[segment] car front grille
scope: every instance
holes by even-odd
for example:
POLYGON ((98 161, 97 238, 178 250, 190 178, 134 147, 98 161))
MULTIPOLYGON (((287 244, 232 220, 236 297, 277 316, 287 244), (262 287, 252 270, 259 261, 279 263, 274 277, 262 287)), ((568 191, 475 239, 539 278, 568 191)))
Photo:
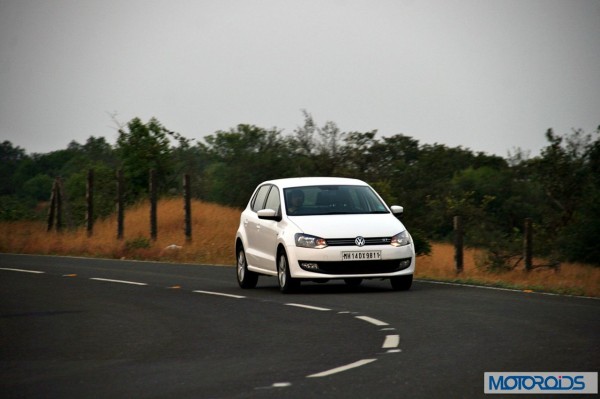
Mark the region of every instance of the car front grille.
POLYGON ((411 265, 411 258, 404 259, 365 261, 337 261, 331 262, 303 261, 299 261, 300 267, 304 270, 317 273, 336 275, 369 274, 378 274, 391 273, 406 269, 411 265))
MULTIPOLYGON (((355 239, 356 241, 356 237, 352 238, 342 238, 326 239, 327 245, 330 246, 356 246, 355 239)), ((391 237, 365 237, 365 246, 372 245, 386 245, 391 243, 391 237)))

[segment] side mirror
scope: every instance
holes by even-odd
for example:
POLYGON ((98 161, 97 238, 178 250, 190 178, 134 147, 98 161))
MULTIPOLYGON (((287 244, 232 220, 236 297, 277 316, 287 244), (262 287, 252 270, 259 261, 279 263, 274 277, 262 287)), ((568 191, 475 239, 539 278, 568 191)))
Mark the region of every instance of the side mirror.
POLYGON ((281 221, 281 218, 282 219, 280 215, 278 215, 277 211, 270 209, 262 209, 257 212, 258 217, 259 219, 268 220, 281 221))
POLYGON ((391 208, 392 213, 397 216, 399 216, 403 214, 404 208, 401 206, 396 205, 392 205, 391 208))

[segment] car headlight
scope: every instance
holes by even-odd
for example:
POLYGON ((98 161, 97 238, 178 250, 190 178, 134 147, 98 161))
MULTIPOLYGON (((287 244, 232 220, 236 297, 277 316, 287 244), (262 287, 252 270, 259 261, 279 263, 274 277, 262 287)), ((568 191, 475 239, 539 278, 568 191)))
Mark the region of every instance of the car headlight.
POLYGON ((318 237, 306 234, 301 233, 297 233, 295 236, 295 242, 297 247, 314 248, 319 249, 327 247, 327 243, 325 239, 318 237))
POLYGON ((404 231, 393 236, 391 240, 390 244, 397 247, 409 245, 411 243, 410 236, 407 230, 404 231))

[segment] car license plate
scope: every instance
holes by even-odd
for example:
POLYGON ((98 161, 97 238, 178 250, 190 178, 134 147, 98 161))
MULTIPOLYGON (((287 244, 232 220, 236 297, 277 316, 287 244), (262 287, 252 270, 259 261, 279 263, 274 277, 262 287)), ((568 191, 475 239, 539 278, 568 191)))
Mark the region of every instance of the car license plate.
POLYGON ((351 261, 372 260, 380 260, 382 259, 381 255, 381 251, 344 251, 341 253, 343 261, 351 261))

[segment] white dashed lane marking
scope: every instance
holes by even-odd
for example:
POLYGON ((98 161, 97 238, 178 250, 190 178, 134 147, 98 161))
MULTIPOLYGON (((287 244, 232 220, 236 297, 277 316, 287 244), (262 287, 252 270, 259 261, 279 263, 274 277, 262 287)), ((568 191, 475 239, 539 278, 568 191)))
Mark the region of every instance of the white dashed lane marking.
POLYGON ((373 362, 378 359, 364 359, 359 361, 342 366, 332 369, 318 373, 306 376, 309 378, 315 378, 324 377, 335 374, 355 368, 360 367, 373 362))
POLYGON ((237 299, 242 299, 246 298, 245 296, 241 296, 237 295, 229 294, 219 292, 205 291, 199 290, 195 290, 191 292, 202 294, 220 296, 227 297, 237 299))
POLYGON ((400 339, 400 335, 387 335, 384 342, 382 346, 383 349, 387 349, 396 348, 399 346, 400 339))
POLYGON ((147 284, 145 283, 130 281, 101 278, 90 278, 90 280, 100 281, 105 282, 110 282, 114 283, 125 284, 143 286, 147 286, 147 284))
POLYGON ((28 270, 23 269, 7 268, 0 268, 0 270, 9 271, 20 272, 27 273, 40 274, 44 274, 46 273, 42 271, 28 270))
POLYGON ((388 326, 389 324, 385 322, 366 316, 355 316, 356 318, 367 322, 373 324, 377 326, 388 326))
POLYGON ((320 307, 313 306, 300 304, 294 303, 287 303, 284 305, 289 306, 290 306, 302 308, 319 311, 330 311, 331 309, 320 307))

